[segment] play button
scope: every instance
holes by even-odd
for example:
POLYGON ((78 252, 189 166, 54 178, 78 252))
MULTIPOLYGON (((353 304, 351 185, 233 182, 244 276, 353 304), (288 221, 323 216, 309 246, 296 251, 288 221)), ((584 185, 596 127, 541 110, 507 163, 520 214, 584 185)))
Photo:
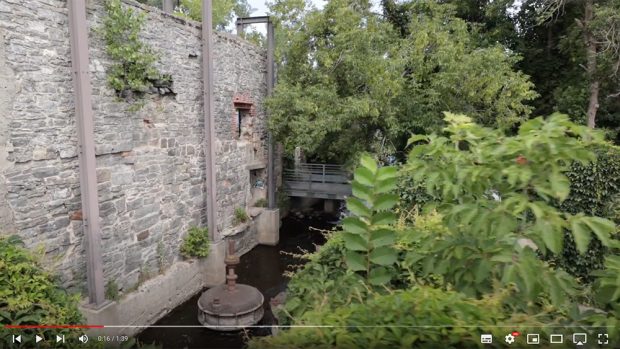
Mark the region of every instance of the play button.
POLYGON ((43 340, 45 338, 43 338, 38 335, 36 335, 35 338, 36 343, 37 343, 43 340))

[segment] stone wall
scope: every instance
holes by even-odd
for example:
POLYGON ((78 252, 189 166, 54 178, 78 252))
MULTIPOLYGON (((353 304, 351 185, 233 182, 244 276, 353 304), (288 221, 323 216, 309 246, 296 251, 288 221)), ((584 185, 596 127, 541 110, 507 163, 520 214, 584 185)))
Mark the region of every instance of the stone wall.
MULTIPOLYGON (((203 118, 200 26, 128 0, 126 5, 146 14, 147 18, 141 37, 161 56, 156 68, 172 77, 174 95, 146 95, 143 107, 136 111, 126 102, 119 99, 106 83, 106 70, 111 64, 97 30, 105 13, 100 1, 88 1, 88 19, 90 26, 90 67, 92 80, 97 170, 105 280, 114 280, 123 291, 134 287, 138 282, 179 260, 179 245, 191 225, 206 226, 205 194, 204 125, 203 118)), ((81 221, 77 142, 72 88, 67 0, 3 0, 0 4, 0 221, 5 233, 17 232, 29 247, 44 246, 48 263, 58 271, 65 286, 83 290, 85 277, 84 243, 81 221)), ((217 164, 218 226, 221 231, 230 231, 236 206, 246 208, 252 195, 247 163, 262 161, 266 147, 263 101, 266 94, 266 55, 264 50, 232 35, 214 34, 214 72, 217 164), (256 136, 252 142, 239 140, 231 128, 235 113, 233 99, 234 95, 243 95, 252 101, 255 112, 254 120, 256 136)))

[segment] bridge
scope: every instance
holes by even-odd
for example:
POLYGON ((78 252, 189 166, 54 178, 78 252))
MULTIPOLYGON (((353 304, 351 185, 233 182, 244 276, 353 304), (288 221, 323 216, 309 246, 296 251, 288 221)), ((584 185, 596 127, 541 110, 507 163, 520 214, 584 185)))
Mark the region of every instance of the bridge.
POLYGON ((288 196, 343 200, 346 197, 351 196, 351 186, 347 173, 341 165, 327 164, 301 163, 294 169, 284 169, 283 174, 283 187, 288 196))

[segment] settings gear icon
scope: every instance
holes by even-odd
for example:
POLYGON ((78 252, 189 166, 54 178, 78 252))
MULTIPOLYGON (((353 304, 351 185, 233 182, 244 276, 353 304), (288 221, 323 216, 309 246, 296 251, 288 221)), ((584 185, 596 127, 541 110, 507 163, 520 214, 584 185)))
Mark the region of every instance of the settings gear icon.
POLYGON ((511 344, 515 342, 515 337, 511 334, 509 334, 505 336, 505 342, 510 345, 511 344))

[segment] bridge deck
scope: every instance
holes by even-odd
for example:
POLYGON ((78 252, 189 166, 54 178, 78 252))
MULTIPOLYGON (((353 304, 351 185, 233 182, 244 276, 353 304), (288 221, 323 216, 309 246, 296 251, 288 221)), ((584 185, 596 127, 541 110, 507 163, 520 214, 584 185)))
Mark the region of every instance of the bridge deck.
POLYGON ((293 169, 285 169, 283 174, 284 186, 287 195, 295 197, 307 197, 329 199, 343 199, 351 195, 351 187, 349 181, 348 174, 340 165, 324 164, 314 164, 304 163, 293 169))

